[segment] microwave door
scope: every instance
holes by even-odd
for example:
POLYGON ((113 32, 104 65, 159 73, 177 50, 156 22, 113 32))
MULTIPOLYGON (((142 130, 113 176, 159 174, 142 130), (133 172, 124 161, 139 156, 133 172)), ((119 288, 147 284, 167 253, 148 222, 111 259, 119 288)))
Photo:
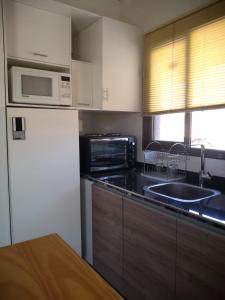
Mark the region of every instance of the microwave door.
POLYGON ((16 70, 13 74, 12 85, 13 83, 13 93, 12 98, 13 102, 23 103, 38 104, 45 104, 58 105, 59 103, 58 79, 58 75, 56 74, 46 72, 41 74, 37 71, 31 72, 33 71, 16 70))

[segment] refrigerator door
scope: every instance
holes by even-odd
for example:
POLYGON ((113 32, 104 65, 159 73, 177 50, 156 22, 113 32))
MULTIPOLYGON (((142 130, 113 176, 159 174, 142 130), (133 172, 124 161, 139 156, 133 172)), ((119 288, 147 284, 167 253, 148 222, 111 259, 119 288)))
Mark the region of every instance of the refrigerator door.
POLYGON ((15 243, 52 233, 57 233, 67 242, 80 254, 81 250, 80 189, 79 154, 78 117, 77 111, 71 110, 43 109, 29 108, 7 108, 9 162, 9 178, 11 209, 12 227, 12 235, 13 243, 15 243), (24 131, 24 135, 20 135, 20 131, 24 131))

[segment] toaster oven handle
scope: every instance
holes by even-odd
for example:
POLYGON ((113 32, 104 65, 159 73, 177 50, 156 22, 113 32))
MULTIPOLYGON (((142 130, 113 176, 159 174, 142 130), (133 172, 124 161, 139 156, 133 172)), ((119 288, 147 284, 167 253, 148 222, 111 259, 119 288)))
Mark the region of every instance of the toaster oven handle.
POLYGON ((98 139, 94 138, 96 139, 91 139, 91 142, 103 142, 118 141, 127 141, 130 139, 125 137, 110 138, 109 136, 109 138, 105 137, 107 138, 102 138, 98 139))

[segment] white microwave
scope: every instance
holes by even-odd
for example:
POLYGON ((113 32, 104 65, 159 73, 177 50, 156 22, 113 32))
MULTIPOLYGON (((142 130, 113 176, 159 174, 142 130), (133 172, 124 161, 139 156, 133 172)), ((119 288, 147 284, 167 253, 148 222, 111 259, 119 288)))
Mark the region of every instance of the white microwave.
POLYGON ((72 105, 71 86, 71 78, 70 74, 56 72, 36 69, 27 68, 12 66, 9 71, 9 89, 10 101, 14 103, 38 104, 47 105, 65 105, 67 106, 72 105))

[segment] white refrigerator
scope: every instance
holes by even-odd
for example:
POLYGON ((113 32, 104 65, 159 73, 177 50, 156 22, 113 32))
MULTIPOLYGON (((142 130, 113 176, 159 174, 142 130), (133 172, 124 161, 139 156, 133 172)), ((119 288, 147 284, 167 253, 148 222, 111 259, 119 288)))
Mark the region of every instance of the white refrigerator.
POLYGON ((38 237, 52 233, 58 233, 77 253, 81 254, 81 227, 80 204, 80 182, 79 159, 79 144, 78 113, 74 110, 35 108, 22 108, 8 107, 7 111, 8 145, 9 181, 12 241, 15 243, 38 237))

